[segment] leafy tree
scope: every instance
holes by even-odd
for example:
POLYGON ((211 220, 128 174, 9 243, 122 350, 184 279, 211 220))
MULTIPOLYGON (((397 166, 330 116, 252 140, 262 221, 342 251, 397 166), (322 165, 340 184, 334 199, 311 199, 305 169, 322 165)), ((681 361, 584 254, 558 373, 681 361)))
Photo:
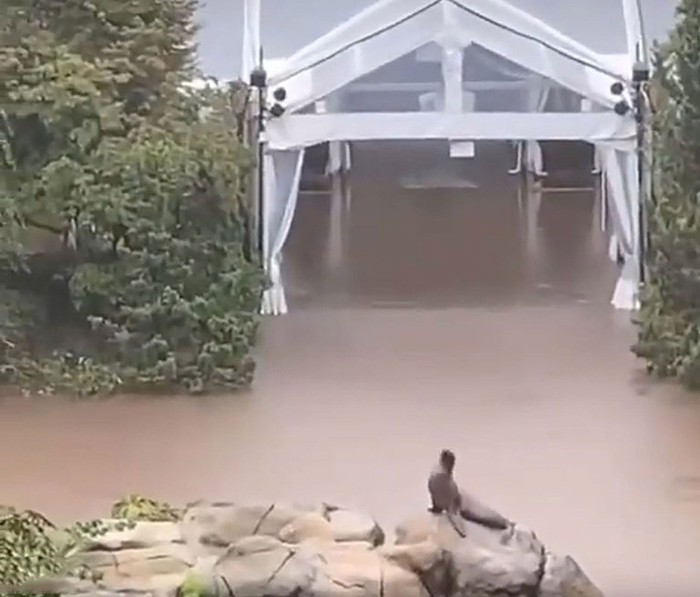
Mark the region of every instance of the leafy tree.
POLYGON ((655 196, 649 207, 649 280, 643 292, 635 353, 646 360, 649 371, 662 377, 677 377, 689 388, 700 389, 700 35, 700 0, 682 0, 677 11, 677 23, 669 41, 658 50, 654 85, 656 109, 654 128, 655 144, 655 196))
POLYGON ((194 392, 213 387, 240 387, 251 383, 254 367, 250 352, 257 327, 257 312, 263 280, 258 265, 247 258, 247 209, 244 186, 252 162, 242 142, 239 128, 247 90, 237 85, 195 92, 184 85, 196 75, 193 38, 196 0, 8 0, 0 30, 0 295, 0 354, 3 378, 48 391, 71 391, 90 394, 125 386, 131 389, 183 386, 194 392))

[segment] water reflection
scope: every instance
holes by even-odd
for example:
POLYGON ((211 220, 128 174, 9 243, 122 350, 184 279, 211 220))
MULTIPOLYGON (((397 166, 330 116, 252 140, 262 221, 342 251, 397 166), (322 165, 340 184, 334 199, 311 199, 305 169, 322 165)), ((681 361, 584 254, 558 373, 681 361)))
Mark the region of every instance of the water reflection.
POLYGON ((692 479, 700 477, 700 407, 670 387, 647 383, 627 349, 633 338, 627 315, 608 306, 616 272, 607 261, 593 194, 588 191, 518 196, 518 182, 504 174, 510 161, 506 151, 488 147, 460 171, 479 184, 477 189, 404 190, 395 183, 402 172, 429 167, 433 149, 417 148, 400 153, 381 146, 356 149, 351 202, 337 185, 335 202, 322 192, 303 196, 284 263, 295 311, 287 317, 266 320, 260 351, 261 367, 254 391, 234 398, 174 399, 124 398, 107 402, 5 401, 0 406, 0 501, 35 507, 60 518, 100 515, 119 495, 132 490, 179 502, 194 498, 326 500, 364 506, 388 524, 425 506, 425 475, 437 450, 449 444, 457 453, 460 479, 493 505, 533 528, 553 547, 572 552, 612 597, 700 594, 700 502, 695 500, 692 479))
POLYGON ((606 259, 604 238, 600 231, 599 199, 590 187, 595 183, 591 175, 582 191, 570 186, 561 192, 505 174, 511 156, 505 146, 485 144, 475 160, 446 160, 446 149, 437 144, 420 143, 397 150, 394 143, 372 143, 355 150, 355 170, 348 185, 336 177, 329 192, 302 193, 287 252, 286 278, 295 306, 314 304, 407 305, 428 307, 539 304, 567 301, 608 302, 614 285, 615 269, 606 259), (352 209, 346 209, 349 191, 353 191, 352 209), (410 178, 409 189, 401 185, 410 178), (433 185, 423 188, 426 181, 433 185))

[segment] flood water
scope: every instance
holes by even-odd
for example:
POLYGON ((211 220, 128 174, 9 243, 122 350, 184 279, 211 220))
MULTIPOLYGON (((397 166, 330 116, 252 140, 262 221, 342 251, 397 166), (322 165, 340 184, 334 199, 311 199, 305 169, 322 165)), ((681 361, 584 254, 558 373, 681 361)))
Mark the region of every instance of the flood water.
POLYGON ((7 400, 0 404, 0 501, 39 509, 58 519, 101 515, 121 495, 133 491, 179 502, 197 498, 245 500, 264 499, 337 502, 367 509, 388 526, 426 506, 426 473, 440 448, 450 447, 457 453, 459 481, 507 515, 533 528, 550 547, 573 554, 605 592, 612 597, 696 597, 700 592, 700 425, 700 403, 671 386, 648 382, 628 349, 635 336, 627 315, 609 307, 616 273, 607 256, 593 191, 519 193, 517 180, 507 175, 509 154, 495 147, 477 148, 477 159, 467 165, 440 159, 440 148, 357 147, 349 197, 333 202, 327 193, 304 193, 284 260, 293 313, 265 321, 260 348, 260 369, 254 390, 242 396, 197 398, 127 398, 88 402, 7 400), (457 176, 478 188, 453 188, 457 176))

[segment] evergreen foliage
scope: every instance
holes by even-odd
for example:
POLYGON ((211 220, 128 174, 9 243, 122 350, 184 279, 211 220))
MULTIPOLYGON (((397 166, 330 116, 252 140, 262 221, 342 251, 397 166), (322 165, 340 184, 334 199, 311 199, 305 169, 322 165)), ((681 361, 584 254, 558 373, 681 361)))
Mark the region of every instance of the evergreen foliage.
POLYGON ((252 161, 241 140, 240 124, 248 90, 238 85, 196 91, 186 85, 196 76, 194 42, 196 0, 4 0, 0 28, 0 367, 1 379, 35 391, 92 394, 119 389, 168 389, 179 385, 195 392, 249 385, 255 367, 250 353, 257 327, 257 310, 263 286, 260 266, 247 257, 248 210, 244 187, 252 161))
POLYGON ((649 230, 648 281, 643 290, 638 325, 638 341, 633 351, 646 360, 648 371, 661 377, 676 377, 687 387, 700 390, 700 34, 700 0, 682 0, 677 11, 677 23, 669 41, 658 49, 653 88, 655 92, 654 153, 655 168, 654 197, 648 210, 649 230))

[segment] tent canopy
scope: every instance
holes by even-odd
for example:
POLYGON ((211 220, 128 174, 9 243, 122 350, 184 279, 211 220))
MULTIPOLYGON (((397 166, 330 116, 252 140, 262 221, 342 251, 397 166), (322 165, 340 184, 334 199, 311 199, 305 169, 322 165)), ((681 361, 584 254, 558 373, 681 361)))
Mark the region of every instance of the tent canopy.
POLYGON ((270 91, 285 89, 284 111, 269 115, 263 141, 261 204, 263 259, 272 284, 263 297, 263 313, 280 314, 287 312, 280 258, 294 215, 306 147, 330 141, 330 155, 335 165, 347 162, 347 141, 391 139, 443 139, 449 142, 451 157, 474 156, 474 141, 487 139, 515 141, 522 165, 542 173, 541 139, 584 140, 594 144, 605 191, 609 191, 614 253, 624 261, 612 301, 616 307, 628 309, 636 307, 641 255, 639 225, 640 192, 634 115, 614 109, 622 99, 630 106, 632 66, 636 58, 646 59, 645 24, 654 27, 651 37, 664 36, 664 23, 671 24, 670 0, 363 0, 243 0, 240 76, 245 80, 260 62, 269 72, 270 91), (613 83, 622 83, 623 97, 612 92, 613 83))
MULTIPOLYGON (((274 59, 287 58, 374 3, 377 0, 261 0, 261 39, 267 57, 274 59)), ((626 52, 624 13, 621 0, 506 0, 512 4, 558 30, 565 35, 601 54, 618 54, 626 52)), ((241 67, 241 49, 243 37, 243 0, 203 0, 199 13, 200 30, 198 35, 200 63, 204 73, 224 80, 239 77, 241 67)), ((672 24, 676 0, 642 0, 645 30, 649 40, 664 40, 672 24)))
MULTIPOLYGON (((270 121, 267 134, 270 148, 282 150, 305 147, 319 142, 401 138, 467 140, 490 139, 569 139, 633 143, 634 127, 632 116, 615 114, 611 108, 621 99, 610 92, 612 84, 620 81, 628 88, 632 65, 628 54, 606 55, 594 51, 506 0, 378 0, 295 52, 273 70, 269 86, 286 89, 285 115, 270 121), (583 99, 590 105, 583 114, 583 99)), ((249 70, 255 64, 262 33, 256 27, 263 20, 260 0, 248 0, 246 19, 248 35, 243 45, 249 70)), ((618 33, 624 41, 635 32, 629 26, 618 33)), ((624 0, 627 10, 634 0, 624 0)))

